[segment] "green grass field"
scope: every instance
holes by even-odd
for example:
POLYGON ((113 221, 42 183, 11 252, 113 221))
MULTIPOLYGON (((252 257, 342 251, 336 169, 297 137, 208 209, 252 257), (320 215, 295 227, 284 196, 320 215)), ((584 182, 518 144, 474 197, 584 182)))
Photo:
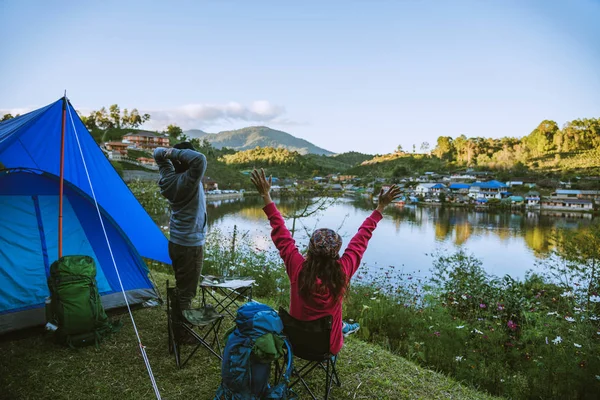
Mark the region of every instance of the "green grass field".
MULTIPOLYGON (((120 314, 124 327, 103 342, 98 349, 94 347, 71 349, 57 346, 45 334, 30 334, 24 338, 6 337, 0 344, 0 399, 154 399, 152 387, 139 351, 131 322, 127 314, 120 314)), ((350 337, 340 353, 338 366, 342 387, 333 389, 332 397, 338 399, 492 399, 492 397, 462 385, 443 375, 420 367, 379 347, 350 337)), ((176 367, 174 357, 168 354, 165 305, 158 307, 134 310, 134 317, 151 364, 163 399, 212 399, 220 382, 220 362, 205 350, 200 349, 185 367, 181 370, 176 367)), ((154 272, 159 288, 164 288, 164 281, 173 277, 163 273, 154 272)), ((313 376, 313 385, 322 386, 323 379, 321 373, 313 376)), ((301 399, 308 398, 307 393, 298 385, 295 389, 301 399)))

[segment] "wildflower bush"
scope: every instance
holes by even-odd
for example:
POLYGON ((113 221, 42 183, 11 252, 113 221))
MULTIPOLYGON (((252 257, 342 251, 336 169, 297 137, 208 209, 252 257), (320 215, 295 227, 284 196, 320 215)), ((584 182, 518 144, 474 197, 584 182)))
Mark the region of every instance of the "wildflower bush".
POLYGON ((134 180, 128 183, 128 186, 139 202, 150 215, 155 216, 167 213, 170 209, 168 201, 161 195, 156 182, 152 182, 139 180, 134 180))
POLYGON ((600 327, 597 307, 600 297, 594 295, 590 296, 593 308, 587 308, 569 288, 553 283, 539 275, 528 273, 523 281, 517 281, 508 276, 502 278, 486 275, 478 259, 459 251, 451 255, 437 255, 433 263, 432 278, 421 282, 390 270, 372 278, 371 283, 354 285, 345 308, 345 313, 362 324, 358 334, 365 339, 379 343, 393 351, 433 369, 444 371, 459 379, 492 393, 518 399, 549 398, 559 399, 582 398, 596 398, 600 385, 600 327))

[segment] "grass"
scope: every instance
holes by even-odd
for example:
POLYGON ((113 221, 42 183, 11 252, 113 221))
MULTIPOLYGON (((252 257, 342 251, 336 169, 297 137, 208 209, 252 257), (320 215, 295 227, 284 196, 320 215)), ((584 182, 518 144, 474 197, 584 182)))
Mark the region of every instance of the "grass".
MULTIPOLYGON (((105 339, 98 349, 94 347, 70 349, 56 345, 45 334, 31 334, 27 337, 14 338, 0 342, 0 352, 3 356, 0 365, 0 399, 153 399, 154 395, 143 361, 139 353, 131 321, 126 314, 120 316, 124 326, 119 332, 105 339)), ((460 384, 445 375, 422 368, 377 346, 350 337, 341 352, 338 367, 343 387, 333 389, 332 396, 337 399, 491 399, 494 398, 460 384)), ((166 311, 164 306, 134 310, 135 320, 148 356, 163 399, 212 399, 220 382, 220 363, 205 350, 199 350, 183 369, 177 369, 173 356, 169 355, 167 347, 166 311)), ((153 272, 159 288, 163 288, 165 280, 174 278, 166 273, 153 272)), ((322 376, 314 374, 314 384, 322 385, 322 376)), ((301 399, 308 396, 298 385, 296 389, 301 399)), ((225 332, 227 327, 222 327, 221 334, 225 332)))

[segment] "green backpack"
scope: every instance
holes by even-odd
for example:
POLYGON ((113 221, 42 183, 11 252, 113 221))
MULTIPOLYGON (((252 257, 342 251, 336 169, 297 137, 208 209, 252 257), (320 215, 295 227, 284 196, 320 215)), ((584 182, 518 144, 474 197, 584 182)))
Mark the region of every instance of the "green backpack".
POLYGON ((50 268, 50 275, 48 282, 50 293, 50 303, 46 305, 46 315, 48 321, 58 327, 55 333, 56 342, 74 347, 78 347, 93 344, 98 345, 104 336, 116 331, 120 326, 120 321, 115 324, 110 322, 103 308, 96 284, 96 268, 94 259, 88 256, 63 256, 52 264, 50 268))

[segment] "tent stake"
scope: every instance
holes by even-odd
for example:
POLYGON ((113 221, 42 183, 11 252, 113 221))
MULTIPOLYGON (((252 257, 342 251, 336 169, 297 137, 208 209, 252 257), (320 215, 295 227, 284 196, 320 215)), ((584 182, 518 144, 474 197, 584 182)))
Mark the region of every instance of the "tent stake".
POLYGON ((63 222, 63 194, 64 172, 64 152, 65 136, 66 114, 66 92, 63 98, 62 116, 61 135, 61 142, 60 165, 59 197, 58 229, 58 258, 60 259, 62 256, 63 222))

